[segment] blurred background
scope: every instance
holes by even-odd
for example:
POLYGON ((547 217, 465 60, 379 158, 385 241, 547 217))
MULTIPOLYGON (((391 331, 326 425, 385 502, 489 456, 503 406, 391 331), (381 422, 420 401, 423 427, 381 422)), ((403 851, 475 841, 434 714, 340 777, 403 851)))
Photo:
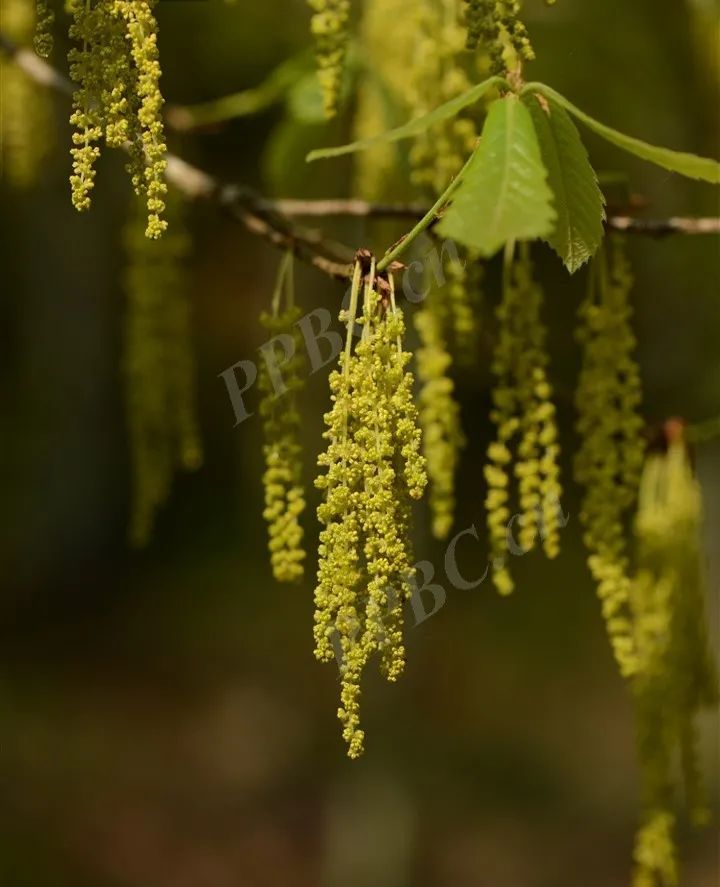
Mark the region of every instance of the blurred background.
MULTIPOLYGON (((0 435, 3 508, 0 558, 0 885, 11 887, 222 887, 253 885, 373 887, 613 887, 627 884, 639 802, 631 704, 611 657, 580 541, 578 494, 568 477, 573 440, 571 398, 579 358, 572 332, 585 275, 569 279, 549 251, 538 251, 566 454, 564 554, 552 564, 535 554, 515 560, 516 593, 501 601, 487 582, 472 592, 455 591, 442 575, 444 548, 431 540, 427 512, 417 513, 416 556, 434 563, 449 595, 443 610, 408 632, 408 667, 397 686, 369 674, 362 701, 367 753, 355 763, 347 760, 336 717, 338 678, 312 656, 312 592, 315 492, 306 514, 310 577, 299 587, 278 586, 270 578, 262 519, 261 428, 256 416, 237 427, 220 372, 255 353, 266 337, 257 320, 268 303, 279 255, 210 206, 196 206, 189 217, 195 243, 187 268, 193 308, 205 466, 177 479, 149 547, 137 554, 126 547, 130 472, 120 364, 124 308, 122 236, 129 196, 122 158, 110 151, 102 158, 92 213, 78 216, 69 204, 67 101, 53 98, 54 132, 37 185, 19 193, 0 183, 0 435)), ((654 143, 719 156, 718 7, 712 0, 561 1, 553 8, 528 0, 526 18, 539 56, 528 75, 546 81, 603 121, 654 143)), ((717 237, 636 237, 630 245, 637 279, 634 298, 649 424, 676 415, 695 421, 720 414, 720 267, 717 237)), ((226 3, 164 0, 159 6, 164 97, 173 105, 199 102, 259 84, 282 60, 310 46, 304 0, 226 3)), ((213 174, 282 197, 347 196, 350 164, 304 164, 306 149, 347 139, 348 120, 326 125, 294 119, 281 103, 257 115, 197 133, 169 136, 170 147, 213 174)), ((597 169, 627 171, 632 189, 648 199, 647 216, 718 214, 717 191, 643 164, 588 136, 586 141, 597 169)), ((461 467, 458 529, 483 522, 481 464, 490 433, 487 352, 480 371, 459 376, 458 388, 470 442, 461 467)), ((717 650, 720 577, 720 440, 697 447, 696 462, 705 497, 711 624, 717 650)), ((681 832, 684 886, 717 884, 720 865, 716 827, 701 833, 681 832)), ((307 482, 311 484, 327 395, 326 370, 311 376, 303 410, 307 482)), ((329 223, 333 238, 382 250, 402 233, 403 225, 346 220, 329 223)), ((297 298, 302 306, 336 309, 342 288, 305 267, 297 269, 297 298)), ((703 760, 716 814, 720 772, 717 716, 702 722, 703 760)), ((483 542, 463 544, 460 567, 470 577, 484 571, 488 553, 483 542)), ((62 38, 54 60, 64 68, 62 38)), ((491 268, 486 296, 495 301, 491 268)))

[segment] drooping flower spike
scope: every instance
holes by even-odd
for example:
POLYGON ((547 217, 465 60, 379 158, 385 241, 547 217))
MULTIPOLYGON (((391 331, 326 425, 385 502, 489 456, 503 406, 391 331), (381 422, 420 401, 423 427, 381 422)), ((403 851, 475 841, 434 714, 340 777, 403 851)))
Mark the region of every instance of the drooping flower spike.
POLYGON ((513 533, 512 490, 513 476, 518 488, 517 544, 527 553, 540 542, 547 556, 553 558, 559 553, 560 499, 562 492, 559 477, 559 444, 551 386, 547 377, 548 356, 545 344, 546 333, 540 314, 542 291, 534 279, 528 244, 522 244, 517 252, 513 244, 509 244, 505 252, 502 300, 498 309, 499 332, 492 365, 495 378, 491 417, 496 429, 496 437, 488 448, 485 475, 488 486, 486 503, 491 552, 493 559, 493 580, 500 594, 509 594, 515 586, 507 566, 508 534, 513 533))
POLYGON ((392 278, 375 277, 375 261, 362 254, 354 266, 349 310, 341 315, 347 323, 346 347, 330 380, 332 409, 325 415, 327 448, 317 461, 324 470, 315 483, 325 494, 317 513, 321 525, 318 578, 315 594, 315 656, 322 662, 338 658, 341 680, 341 704, 338 712, 350 757, 357 757, 363 751, 364 735, 358 718, 361 676, 372 655, 378 653, 381 671, 390 682, 396 680, 404 668, 403 604, 409 596, 411 576, 410 501, 421 497, 427 481, 416 408, 412 398, 413 379, 406 367, 411 356, 401 349, 405 323, 395 302, 392 278), (352 344, 357 320, 362 330, 358 343, 352 344), (361 289, 363 311, 358 315, 361 289))
POLYGON ((280 582, 299 581, 303 575, 303 563, 306 556, 303 546, 303 530, 299 520, 305 508, 305 493, 302 481, 302 450, 299 440, 301 420, 296 399, 303 386, 302 336, 296 324, 301 312, 294 302, 293 255, 288 251, 281 262, 270 311, 261 315, 260 322, 272 337, 264 348, 269 350, 260 366, 258 382, 262 397, 260 408, 263 424, 265 470, 263 477, 265 507, 263 515, 268 527, 270 559, 274 578, 280 582), (282 380, 276 380, 270 369, 282 366, 282 380))

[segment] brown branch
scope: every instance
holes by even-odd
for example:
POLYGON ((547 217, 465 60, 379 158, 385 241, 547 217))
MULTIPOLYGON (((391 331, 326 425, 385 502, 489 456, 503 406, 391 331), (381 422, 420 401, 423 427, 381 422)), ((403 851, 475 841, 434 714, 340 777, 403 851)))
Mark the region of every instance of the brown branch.
MULTIPOLYGON (((374 203, 358 199, 329 199, 311 200, 279 199, 277 200, 262 200, 260 205, 269 210, 275 210, 289 217, 339 217, 412 218, 422 217, 428 210, 428 205, 415 203, 399 204, 374 203)), ((640 219, 625 215, 610 215, 606 224, 611 229, 624 232, 658 237, 677 233, 688 234, 720 234, 720 217, 674 217, 663 219, 640 219)))
MULTIPOLYGON (((292 250, 296 256, 331 277, 345 280, 354 254, 350 248, 326 238, 322 232, 299 226, 292 220, 296 217, 336 217, 343 216, 384 218, 419 218, 427 212, 427 207, 416 203, 404 204, 372 203, 357 199, 322 200, 266 199, 249 188, 221 182, 202 169, 192 165, 175 154, 168 153, 166 179, 190 200, 211 200, 243 225, 247 231, 284 250, 292 250)), ((657 237, 675 233, 692 234, 720 233, 720 218, 692 218, 638 219, 625 215, 611 215, 607 221, 608 227, 620 231, 657 237)), ((63 94, 72 95, 75 85, 29 49, 21 48, 0 32, 0 49, 34 81, 63 94)))

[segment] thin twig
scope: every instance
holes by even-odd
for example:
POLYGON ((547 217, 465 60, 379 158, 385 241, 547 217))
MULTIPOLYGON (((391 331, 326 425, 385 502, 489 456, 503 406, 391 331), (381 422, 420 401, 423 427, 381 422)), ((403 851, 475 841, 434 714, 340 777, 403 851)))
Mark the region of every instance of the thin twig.
MULTIPOLYGON (((429 208, 428 204, 412 203, 402 203, 394 204, 370 202, 358 199, 325 199, 313 200, 280 199, 276 200, 263 200, 261 205, 269 210, 275 210, 289 217, 329 217, 418 218, 426 214, 429 208)), ((674 234, 720 234, 720 217, 672 217, 664 219, 645 219, 622 215, 610 215, 606 224, 611 229, 628 233, 659 237, 674 234)))

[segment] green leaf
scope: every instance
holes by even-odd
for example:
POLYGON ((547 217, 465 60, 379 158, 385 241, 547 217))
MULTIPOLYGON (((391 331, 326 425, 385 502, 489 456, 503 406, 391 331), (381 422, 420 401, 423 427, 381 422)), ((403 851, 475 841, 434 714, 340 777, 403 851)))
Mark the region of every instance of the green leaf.
POLYGON ((623 150, 670 171, 675 172, 690 178, 701 180, 715 184, 720 184, 720 164, 717 160, 655 146, 617 131, 594 119, 575 106, 559 93, 542 83, 528 83, 523 89, 523 94, 538 93, 560 105, 600 136, 623 150))
POLYGON ((326 119, 322 90, 316 71, 313 70, 296 79, 288 91, 286 101, 288 112, 293 119, 301 123, 314 124, 323 123, 326 119))
POLYGON ((560 105, 550 100, 542 102, 535 95, 527 95, 522 99, 531 114, 540 146, 542 158, 548 173, 549 186, 553 192, 557 221, 547 240, 572 274, 594 255, 603 238, 604 199, 595 174, 577 130, 570 117, 560 105))
POLYGON ((509 95, 491 104, 480 143, 469 163, 450 206, 443 216, 438 228, 442 235, 456 240, 486 257, 491 256, 508 240, 526 240, 549 236, 553 230, 556 216, 552 204, 552 193, 547 183, 547 172, 542 162, 540 149, 530 113, 515 95, 509 95))
POLYGON ((394 142, 420 134, 436 123, 455 116, 466 107, 476 102, 493 87, 507 85, 506 81, 500 77, 491 77, 423 116, 414 119, 402 126, 385 132, 373 137, 341 146, 312 150, 307 157, 308 162, 335 157, 364 150, 380 143, 394 142))

